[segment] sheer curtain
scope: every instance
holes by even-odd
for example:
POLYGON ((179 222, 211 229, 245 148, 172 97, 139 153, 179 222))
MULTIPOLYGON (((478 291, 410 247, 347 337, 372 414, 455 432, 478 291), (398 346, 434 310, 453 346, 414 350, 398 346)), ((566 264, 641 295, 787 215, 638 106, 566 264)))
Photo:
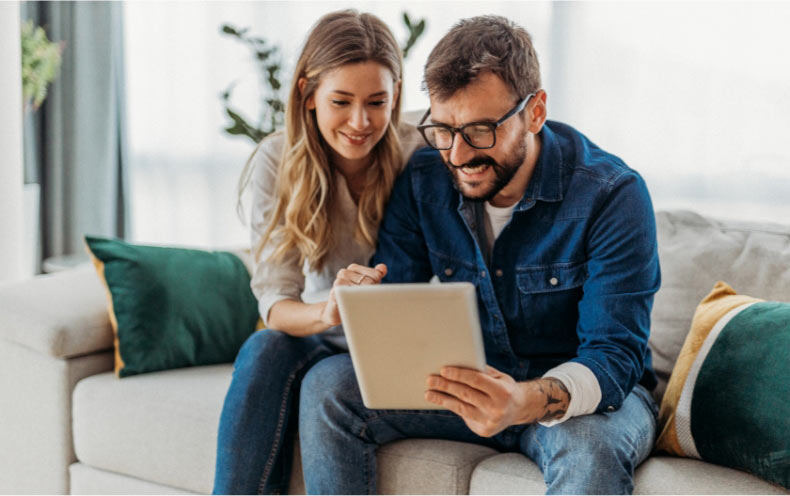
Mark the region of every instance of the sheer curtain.
POLYGON ((49 88, 47 97, 41 109, 26 114, 25 145, 26 182, 40 184, 41 258, 55 257, 55 267, 63 263, 60 255, 84 256, 84 234, 123 237, 126 233, 126 164, 123 27, 123 9, 119 2, 26 2, 21 6, 23 16, 46 28, 49 39, 64 43, 61 68, 58 76, 49 88))
POLYGON ((246 245, 248 232, 236 216, 236 180, 254 145, 245 138, 227 136, 221 130, 227 123, 218 95, 233 81, 241 78, 232 102, 249 116, 257 115, 256 76, 245 47, 219 33, 223 22, 249 29, 280 46, 283 62, 282 79, 286 84, 309 26, 325 13, 345 6, 375 13, 391 26, 398 40, 406 37, 400 14, 427 19, 427 29, 405 63, 404 110, 426 108, 427 98, 420 89, 423 65, 432 47, 459 18, 488 13, 505 15, 527 28, 535 41, 549 98, 549 117, 570 123, 644 174, 657 208, 689 208, 714 216, 782 221, 790 218, 790 158, 783 140, 790 130, 790 67, 779 51, 790 44, 790 33, 782 28, 790 18, 790 5, 722 3, 466 2, 260 2, 158 2, 124 3, 130 158, 131 236, 135 241, 213 247, 246 245))

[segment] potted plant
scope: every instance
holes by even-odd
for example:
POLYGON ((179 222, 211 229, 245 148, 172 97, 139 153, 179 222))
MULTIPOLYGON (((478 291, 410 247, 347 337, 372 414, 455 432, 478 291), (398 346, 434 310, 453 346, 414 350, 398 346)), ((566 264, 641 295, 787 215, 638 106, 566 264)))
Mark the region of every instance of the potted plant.
MULTIPOLYGON (((49 85, 57 78, 61 64, 64 44, 50 41, 42 27, 34 25, 32 21, 28 20, 21 25, 21 66, 23 98, 23 113, 34 112, 39 109, 46 97, 49 85)), ((25 252, 27 256, 26 265, 33 273, 37 272, 39 235, 40 185, 35 183, 25 183, 23 192, 25 235, 25 252)))
POLYGON ((49 40, 43 28, 39 26, 34 26, 33 21, 29 20, 22 24, 21 33, 21 47, 23 96, 25 103, 25 110, 31 107, 34 111, 38 109, 46 98, 48 85, 56 79, 62 60, 63 43, 56 43, 49 40))

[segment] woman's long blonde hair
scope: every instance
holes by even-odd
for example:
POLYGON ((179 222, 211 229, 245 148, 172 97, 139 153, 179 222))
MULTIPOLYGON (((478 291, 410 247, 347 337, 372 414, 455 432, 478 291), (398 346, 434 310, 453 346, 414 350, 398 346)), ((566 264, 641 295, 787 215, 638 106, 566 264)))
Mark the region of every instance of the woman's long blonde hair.
MULTIPOLYGON (((276 201, 272 216, 258 246, 254 249, 257 262, 266 243, 277 243, 268 260, 281 262, 287 253, 295 249, 300 253, 300 266, 307 259, 312 270, 321 270, 332 247, 332 233, 329 221, 329 208, 335 199, 335 182, 330 161, 330 148, 319 132, 314 111, 306 108, 305 101, 314 94, 323 74, 342 65, 371 61, 379 63, 391 71, 395 85, 402 79, 402 58, 400 49, 388 27, 375 15, 346 10, 324 15, 312 28, 298 61, 291 83, 285 119, 285 144, 275 186, 276 201), (307 80, 302 91, 299 87, 300 78, 307 80)), ((359 199, 355 239, 375 247, 378 227, 382 219, 402 158, 398 130, 400 118, 400 92, 396 93, 390 121, 384 135, 372 150, 373 160, 367 172, 367 181, 359 199)), ((252 160, 248 160, 239 185, 239 196, 250 181, 252 160)))

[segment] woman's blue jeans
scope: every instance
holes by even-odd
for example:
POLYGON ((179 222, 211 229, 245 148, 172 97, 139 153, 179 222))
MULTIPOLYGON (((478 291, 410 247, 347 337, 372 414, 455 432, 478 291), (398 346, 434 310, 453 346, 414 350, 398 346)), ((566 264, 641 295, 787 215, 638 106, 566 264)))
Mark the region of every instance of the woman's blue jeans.
POLYGON ((305 373, 320 360, 341 351, 317 336, 297 338, 278 331, 262 330, 252 334, 243 345, 235 361, 232 380, 224 403, 219 426, 214 494, 279 494, 287 492, 290 476, 298 419, 300 386, 305 373))
POLYGON ((462 441, 490 446, 501 451, 521 452, 534 461, 543 472, 548 494, 627 494, 632 492, 634 470, 651 452, 655 436, 657 407, 649 393, 638 385, 626 398, 621 408, 616 411, 575 417, 550 428, 536 424, 513 426, 490 438, 479 437, 469 430, 460 417, 448 411, 436 410, 371 410, 364 407, 348 354, 339 354, 321 361, 310 370, 302 384, 299 423, 302 460, 307 492, 313 494, 376 494, 376 448, 385 443, 404 438, 437 438, 462 441))

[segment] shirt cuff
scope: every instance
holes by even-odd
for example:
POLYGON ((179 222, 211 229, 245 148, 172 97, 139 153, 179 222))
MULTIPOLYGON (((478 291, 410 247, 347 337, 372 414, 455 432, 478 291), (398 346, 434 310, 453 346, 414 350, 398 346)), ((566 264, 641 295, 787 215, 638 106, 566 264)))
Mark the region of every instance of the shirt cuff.
POLYGON ((566 387, 570 395, 570 403, 564 416, 558 419, 539 423, 544 426, 549 427, 563 422, 573 417, 593 413, 597 408, 602 396, 599 382, 591 370, 585 365, 575 362, 566 362, 544 373, 543 378, 551 377, 560 380, 566 387))

